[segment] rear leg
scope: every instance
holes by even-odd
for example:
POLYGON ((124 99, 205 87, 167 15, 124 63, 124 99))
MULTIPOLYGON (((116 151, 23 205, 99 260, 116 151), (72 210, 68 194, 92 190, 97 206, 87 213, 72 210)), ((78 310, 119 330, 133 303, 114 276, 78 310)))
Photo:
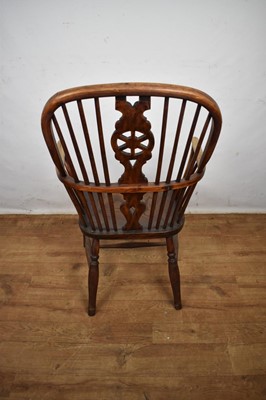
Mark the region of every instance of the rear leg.
POLYGON ((86 254, 88 262, 89 267, 88 284, 89 297, 88 306, 88 316, 94 316, 96 312, 96 301, 98 284, 99 276, 99 265, 98 261, 99 255, 99 239, 90 239, 86 237, 85 240, 85 244, 86 254))
POLYGON ((168 265, 169 275, 173 293, 174 301, 174 306, 177 310, 182 308, 181 298, 180 285, 180 276, 178 264, 177 260, 178 254, 178 249, 177 236, 175 239, 173 236, 171 237, 166 238, 167 251, 168 257, 168 265))

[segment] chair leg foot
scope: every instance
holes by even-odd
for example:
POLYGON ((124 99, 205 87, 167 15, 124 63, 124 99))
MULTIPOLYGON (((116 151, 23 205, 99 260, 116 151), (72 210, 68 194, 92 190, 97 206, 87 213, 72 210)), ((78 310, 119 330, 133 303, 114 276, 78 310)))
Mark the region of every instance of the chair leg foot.
POLYGON ((178 251, 177 246, 177 244, 175 249, 175 244, 172 236, 168 238, 166 238, 167 251, 168 257, 168 268, 171 285, 173 293, 174 301, 174 305, 175 309, 180 310, 182 307, 181 297, 180 284, 180 275, 177 260, 177 255, 178 251))
POLYGON ((89 307, 88 311, 88 315, 90 316, 94 316, 96 313, 96 309, 90 309, 89 307))
POLYGON ((89 265, 88 286, 89 297, 88 306, 88 316, 94 316, 96 312, 96 301, 98 284, 99 276, 99 265, 98 261, 99 255, 99 240, 95 239, 91 241, 86 237, 86 253, 88 260, 89 265))

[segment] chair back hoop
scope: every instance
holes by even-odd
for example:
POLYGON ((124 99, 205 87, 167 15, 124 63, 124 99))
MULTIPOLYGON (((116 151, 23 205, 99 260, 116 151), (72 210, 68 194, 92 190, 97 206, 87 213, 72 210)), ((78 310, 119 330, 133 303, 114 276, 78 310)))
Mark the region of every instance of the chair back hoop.
POLYGON ((147 83, 122 83, 85 86, 66 90, 56 94, 46 103, 42 115, 42 129, 46 143, 57 170, 57 175, 64 185, 79 215, 81 228, 85 234, 92 237, 113 238, 123 234, 133 235, 148 234, 159 237, 174 234, 182 228, 185 210, 197 183, 204 175, 206 165, 214 150, 220 133, 222 121, 220 110, 215 101, 205 93, 195 89, 176 85, 147 83))

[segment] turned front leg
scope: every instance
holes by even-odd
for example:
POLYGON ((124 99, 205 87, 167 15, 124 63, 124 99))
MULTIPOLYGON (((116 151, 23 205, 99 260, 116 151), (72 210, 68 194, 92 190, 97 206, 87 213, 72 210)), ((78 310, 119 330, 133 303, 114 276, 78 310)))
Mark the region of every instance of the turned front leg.
POLYGON ((181 300, 180 283, 180 276, 177 259, 178 253, 177 238, 175 244, 173 237, 167 237, 166 240, 168 259, 168 265, 169 275, 173 293, 174 301, 174 306, 177 310, 182 308, 181 300))
POLYGON ((99 265, 98 261, 99 257, 99 239, 92 239, 86 238, 86 252, 89 266, 88 285, 89 298, 88 307, 88 315, 91 316, 95 315, 96 311, 96 300, 98 284, 99 276, 99 265))

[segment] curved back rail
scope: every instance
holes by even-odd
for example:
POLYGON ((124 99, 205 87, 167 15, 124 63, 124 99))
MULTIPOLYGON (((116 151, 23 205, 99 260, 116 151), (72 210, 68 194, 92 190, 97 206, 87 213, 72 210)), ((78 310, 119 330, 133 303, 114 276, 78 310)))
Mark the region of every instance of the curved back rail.
POLYGON ((124 234, 130 236, 146 234, 156 237, 173 235, 182 228, 184 212, 197 183, 203 177, 206 165, 214 150, 220 133, 222 120, 219 108, 215 101, 206 94, 198 90, 175 85, 146 83, 122 83, 86 86, 70 89, 57 93, 45 105, 42 115, 42 128, 45 140, 57 170, 58 177, 63 183, 79 215, 82 232, 90 237, 107 238, 117 238, 124 234))

